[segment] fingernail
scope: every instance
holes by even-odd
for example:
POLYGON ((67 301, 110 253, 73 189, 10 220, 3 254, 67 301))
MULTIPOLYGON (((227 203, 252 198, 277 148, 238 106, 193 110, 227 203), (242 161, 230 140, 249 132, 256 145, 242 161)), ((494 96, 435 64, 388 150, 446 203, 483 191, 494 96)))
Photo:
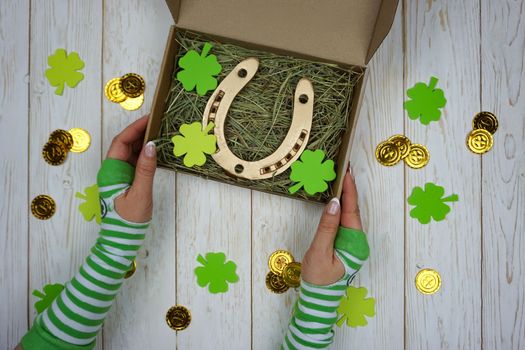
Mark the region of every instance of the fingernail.
POLYGON ((156 147, 154 142, 153 141, 149 141, 145 146, 145 155, 150 158, 154 157, 156 152, 156 147))
POLYGON ((340 203, 338 198, 334 197, 335 198, 332 198, 328 204, 327 213, 331 215, 336 215, 339 211, 340 207, 340 203))
POLYGON ((352 178, 355 179, 353 172, 353 170, 351 165, 349 162, 348 167, 348 171, 352 178))

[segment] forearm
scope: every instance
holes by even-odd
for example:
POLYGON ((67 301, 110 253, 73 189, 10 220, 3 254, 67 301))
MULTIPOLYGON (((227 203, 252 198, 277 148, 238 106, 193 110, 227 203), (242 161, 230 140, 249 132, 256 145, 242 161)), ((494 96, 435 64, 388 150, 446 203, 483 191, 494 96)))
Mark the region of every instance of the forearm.
POLYGON ((333 327, 337 320, 337 311, 350 279, 355 275, 369 255, 368 245, 364 231, 341 228, 335 242, 336 254, 345 267, 345 274, 339 281, 327 286, 319 286, 303 281, 301 283, 299 298, 294 308, 292 317, 288 327, 282 347, 284 349, 325 349, 333 342, 333 327))
POLYGON ((65 284, 65 288, 52 304, 37 317, 31 330, 22 340, 21 344, 25 350, 39 349, 92 349, 95 343, 95 339, 115 298, 124 280, 124 276, 129 269, 144 239, 149 223, 132 223, 121 218, 114 208, 114 199, 126 191, 133 179, 134 168, 127 163, 115 160, 107 159, 103 164, 97 179, 102 202, 106 210, 102 220, 100 234, 95 245, 91 248, 91 252, 73 279, 65 284))

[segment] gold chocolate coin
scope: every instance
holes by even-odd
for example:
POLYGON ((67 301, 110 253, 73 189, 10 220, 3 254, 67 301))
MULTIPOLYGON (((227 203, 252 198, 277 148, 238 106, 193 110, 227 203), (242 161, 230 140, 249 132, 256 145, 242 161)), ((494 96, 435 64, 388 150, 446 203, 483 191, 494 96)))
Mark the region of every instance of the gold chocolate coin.
POLYGON ((134 259, 133 261, 130 268, 126 273, 124 277, 126 279, 127 279, 132 276, 135 272, 137 267, 136 262, 134 259))
POLYGON ((171 329, 178 331, 183 330, 188 327, 191 322, 191 315, 189 310, 185 307, 181 305, 175 305, 168 310, 166 314, 166 322, 171 329))
POLYGON ((424 167, 429 161, 430 156, 428 150, 425 146, 418 144, 412 144, 408 156, 404 160, 407 165, 412 168, 417 169, 424 167))
POLYGON ((50 134, 49 140, 55 142, 62 143, 65 147, 68 152, 72 147, 73 145, 73 140, 72 136, 68 131, 60 129, 57 129, 50 134))
POLYGON ((398 163, 401 159, 402 154, 399 148, 392 142, 388 141, 381 143, 377 146, 375 154, 377 159, 382 165, 387 166, 392 166, 398 163))
POLYGON ((69 132, 73 138, 73 147, 71 148, 71 152, 79 153, 85 151, 89 148, 91 139, 90 134, 85 130, 81 128, 73 128, 69 130, 69 132))
POLYGON ((105 88, 105 95, 108 100, 115 103, 119 103, 122 102, 127 99, 127 97, 122 90, 120 86, 121 82, 121 78, 113 78, 106 83, 105 88))
POLYGON ((266 287, 272 292, 277 294, 281 294, 287 291, 289 288, 282 277, 270 271, 266 276, 266 287))
POLYGON ((493 138, 492 134, 488 131, 484 129, 475 129, 468 134, 467 141, 467 146, 472 152, 477 154, 481 154, 485 153, 491 149, 493 145, 493 138))
POLYGON ((121 77, 119 86, 122 91, 126 96, 130 98, 134 98, 138 97, 144 93, 145 88, 145 84, 144 80, 140 75, 133 73, 128 73, 121 77))
POLYGON ((33 199, 31 203, 31 210, 33 215, 37 218, 41 220, 46 220, 52 217, 56 210, 56 205, 54 200, 50 196, 46 195, 39 195, 33 199))
POLYGON ((283 250, 278 250, 274 252, 273 252, 269 258, 268 263, 269 268, 274 274, 281 275, 285 266, 290 263, 294 261, 294 257, 288 252, 283 250))
POLYGON ((296 288, 300 286, 301 276, 301 263, 295 262, 291 262, 285 266, 282 273, 282 277, 287 286, 291 287, 292 288, 296 288))
POLYGON ((411 142, 406 136, 398 134, 394 135, 387 140, 388 141, 394 143, 398 148, 401 154, 401 159, 403 159, 407 157, 410 151, 411 147, 411 142))
POLYGON ((67 154, 67 150, 64 144, 60 143, 62 142, 49 141, 44 145, 42 152, 43 157, 46 162, 52 165, 59 165, 63 163, 65 159, 67 154))
POLYGON ((127 110, 131 111, 139 109, 142 105, 144 101, 144 95, 140 95, 139 97, 133 98, 128 98, 124 101, 120 103, 121 107, 122 107, 127 110))
POLYGON ((473 122, 473 129, 484 129, 488 131, 492 134, 493 134, 497 131, 498 127, 498 121, 496 117, 493 113, 487 112, 480 112, 474 117, 473 122))
POLYGON ((441 285, 441 279, 440 274, 436 271, 432 269, 421 269, 417 274, 415 278, 415 283, 416 287, 421 293, 426 294, 434 294, 440 289, 441 285))

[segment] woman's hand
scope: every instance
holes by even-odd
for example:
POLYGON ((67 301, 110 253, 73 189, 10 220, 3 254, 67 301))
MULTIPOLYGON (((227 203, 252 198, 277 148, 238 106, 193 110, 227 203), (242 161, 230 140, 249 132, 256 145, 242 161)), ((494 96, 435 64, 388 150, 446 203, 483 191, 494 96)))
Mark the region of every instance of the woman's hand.
POLYGON ((156 168, 156 153, 155 144, 151 141, 142 147, 145 132, 148 120, 148 116, 144 116, 131 124, 113 139, 112 143, 107 153, 107 158, 118 159, 129 163, 136 167, 134 180, 132 185, 127 192, 115 199, 115 209, 121 217, 128 221, 140 223, 149 221, 151 219, 153 206, 152 193, 153 181, 156 168))
POLYGON ((302 277, 304 281, 317 285, 329 285, 341 279, 344 275, 345 269, 342 263, 335 254, 334 247, 334 243, 337 232, 340 225, 349 228, 362 229, 357 196, 357 191, 354 180, 348 170, 344 177, 342 200, 342 207, 337 198, 333 198, 326 206, 322 215, 317 231, 309 248, 304 257, 302 264, 302 277))

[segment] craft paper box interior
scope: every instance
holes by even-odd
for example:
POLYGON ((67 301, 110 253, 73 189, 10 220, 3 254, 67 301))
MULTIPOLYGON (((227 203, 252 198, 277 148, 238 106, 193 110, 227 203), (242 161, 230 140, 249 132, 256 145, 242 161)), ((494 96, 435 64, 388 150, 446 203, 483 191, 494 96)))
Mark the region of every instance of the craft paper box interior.
POLYGON ((337 178, 332 182, 334 196, 341 196, 343 175, 348 165, 348 161, 355 123, 359 113, 364 84, 366 80, 366 66, 369 61, 389 31, 397 8, 398 0, 333 0, 329 2, 314 0, 222 0, 165 0, 176 23, 170 30, 152 106, 151 115, 145 137, 145 142, 156 139, 159 133, 161 120, 166 109, 166 101, 171 84, 179 46, 174 36, 178 28, 204 34, 223 43, 229 43, 249 48, 323 62, 334 63, 347 69, 365 73, 353 90, 352 103, 347 126, 336 162, 337 178))

